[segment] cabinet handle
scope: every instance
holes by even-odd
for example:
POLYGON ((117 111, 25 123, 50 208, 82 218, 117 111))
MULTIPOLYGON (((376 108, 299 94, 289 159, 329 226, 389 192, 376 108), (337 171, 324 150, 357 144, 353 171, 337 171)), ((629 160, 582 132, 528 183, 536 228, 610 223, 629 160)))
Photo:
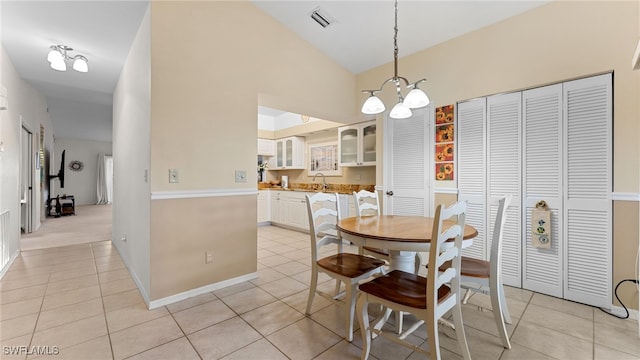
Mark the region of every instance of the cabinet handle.
POLYGON ((393 191, 387 191, 386 194, 390 196, 393 196, 393 191))

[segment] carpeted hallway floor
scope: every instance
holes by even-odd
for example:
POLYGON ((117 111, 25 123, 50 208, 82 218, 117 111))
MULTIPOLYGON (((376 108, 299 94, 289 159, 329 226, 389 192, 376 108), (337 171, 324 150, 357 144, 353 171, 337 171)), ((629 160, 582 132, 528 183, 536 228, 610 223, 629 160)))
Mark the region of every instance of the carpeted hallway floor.
POLYGON ((48 217, 42 221, 42 225, 38 231, 28 234, 23 234, 20 241, 20 247, 22 251, 41 249, 87 243, 96 242, 106 240, 111 240, 112 216, 112 205, 80 205, 75 208, 76 215, 68 215, 57 218, 53 217, 48 217))

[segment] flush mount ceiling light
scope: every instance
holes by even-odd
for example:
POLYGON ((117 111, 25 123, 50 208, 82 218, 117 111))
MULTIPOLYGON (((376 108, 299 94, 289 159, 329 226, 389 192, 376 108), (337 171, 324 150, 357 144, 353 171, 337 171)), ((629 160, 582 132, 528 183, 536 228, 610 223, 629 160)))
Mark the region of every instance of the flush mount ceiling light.
POLYGON ((48 54, 47 59, 49 62, 52 69, 59 71, 67 71, 67 62, 73 61, 72 68, 77 71, 85 73, 88 72, 88 60, 84 55, 79 55, 71 56, 66 53, 69 51, 73 51, 73 49, 65 45, 52 45, 48 54))
POLYGON ((402 119, 410 117, 412 114, 411 109, 421 108, 429 104, 430 101, 428 97, 422 90, 418 88, 418 84, 426 81, 426 79, 421 79, 411 84, 406 78, 398 76, 398 50, 397 39, 398 27, 397 23, 398 5, 398 1, 396 0, 395 5, 394 47, 394 76, 384 81, 379 90, 362 90, 362 92, 370 95, 364 103, 361 110, 362 113, 370 115, 382 113, 386 109, 384 103, 375 95, 380 92, 387 83, 393 83, 396 87, 398 102, 392 109, 389 116, 395 119, 402 119), (401 82, 411 91, 403 98, 401 90, 401 82))

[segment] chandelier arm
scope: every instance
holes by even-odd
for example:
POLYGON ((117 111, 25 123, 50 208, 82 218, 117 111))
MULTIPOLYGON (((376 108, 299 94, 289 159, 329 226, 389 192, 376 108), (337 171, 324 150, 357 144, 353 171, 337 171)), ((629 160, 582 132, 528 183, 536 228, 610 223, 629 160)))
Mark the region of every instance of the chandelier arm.
POLYGON ((81 55, 76 55, 72 57, 67 58, 70 60, 82 59, 83 60, 86 62, 88 62, 88 60, 85 56, 81 55))
POLYGON ((397 40, 398 36, 398 0, 395 0, 394 5, 394 56, 394 73, 392 78, 388 79, 382 83, 379 90, 362 90, 362 92, 371 95, 364 103, 362 112, 366 114, 376 114, 384 111, 384 105, 376 95, 376 93, 382 92, 385 85, 390 82, 394 83, 399 102, 394 107, 391 112, 391 117, 401 119, 411 116, 411 112, 409 108, 417 108, 425 106, 429 103, 429 99, 423 91, 418 88, 418 84, 426 81, 426 79, 421 79, 411 84, 405 77, 398 76, 398 44, 397 40), (402 91, 401 82, 408 89, 412 89, 407 95, 411 100, 408 104, 404 104, 404 98, 402 91), (370 102, 375 103, 374 105, 368 103, 370 102))
POLYGON ((411 87, 415 88, 419 88, 418 87, 417 85, 423 82, 426 82, 426 78, 424 78, 419 80, 412 83, 408 83, 407 81, 407 88, 411 87))

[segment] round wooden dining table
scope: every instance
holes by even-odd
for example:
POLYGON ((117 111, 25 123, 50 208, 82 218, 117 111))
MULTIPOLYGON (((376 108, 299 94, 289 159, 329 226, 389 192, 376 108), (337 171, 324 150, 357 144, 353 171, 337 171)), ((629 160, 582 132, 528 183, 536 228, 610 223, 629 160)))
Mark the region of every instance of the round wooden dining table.
MULTIPOLYGON (((374 216, 351 217, 339 220, 336 226, 343 239, 347 240, 359 246, 365 246, 389 250, 390 264, 390 269, 397 269, 412 273, 415 271, 415 252, 428 252, 431 239, 434 219, 430 217, 390 215, 374 216)), ((472 240, 479 234, 473 226, 465 224, 463 239, 463 249, 472 245, 472 240)), ((451 220, 443 220, 443 230, 457 223, 451 220)), ((451 242, 453 246, 453 238, 451 242)))

